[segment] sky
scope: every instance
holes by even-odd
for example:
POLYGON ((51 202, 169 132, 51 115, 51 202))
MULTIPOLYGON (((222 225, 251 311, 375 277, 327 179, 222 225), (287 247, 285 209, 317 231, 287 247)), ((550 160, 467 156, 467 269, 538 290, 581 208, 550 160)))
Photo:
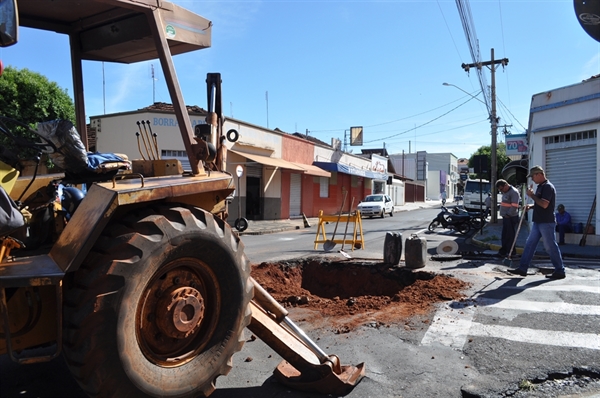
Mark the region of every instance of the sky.
MULTIPOLYGON (((441 0, 398 1, 307 0, 217 1, 175 0, 174 2, 212 21, 212 48, 175 56, 174 60, 185 103, 206 108, 206 73, 221 72, 223 112, 226 116, 271 129, 308 134, 329 144, 333 138, 340 139, 348 152, 360 153, 362 149, 385 148, 391 154, 425 151, 430 153, 451 152, 459 158, 469 158, 479 147, 491 144, 491 129, 488 110, 484 104, 477 73, 473 70, 466 72, 460 65, 474 63, 455 1, 441 0), (349 130, 354 126, 363 126, 363 146, 351 146, 349 130)), ((574 84, 600 73, 600 44, 585 33, 577 21, 572 0, 475 0, 465 3, 469 6, 481 62, 490 61, 494 49, 494 59, 509 58, 506 67, 497 66, 495 75, 499 142, 504 142, 505 134, 523 134, 527 128, 532 95, 574 84)), ((158 102, 171 102, 158 60, 127 65, 83 61, 87 117, 136 110, 158 102)), ((57 34, 23 28, 17 45, 0 49, 0 57, 5 65, 39 72, 73 95, 67 37, 57 34)), ((493 81, 488 67, 482 70, 488 85, 493 81)))

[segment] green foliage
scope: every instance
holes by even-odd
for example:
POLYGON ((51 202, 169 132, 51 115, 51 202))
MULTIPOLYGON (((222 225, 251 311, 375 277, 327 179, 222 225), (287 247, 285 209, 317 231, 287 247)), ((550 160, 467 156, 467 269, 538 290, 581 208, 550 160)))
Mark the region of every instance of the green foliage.
MULTIPOLYGON (((0 113, 4 116, 9 117, 26 124, 35 130, 38 122, 60 119, 75 121, 75 112, 73 102, 66 90, 61 89, 57 83, 49 81, 45 76, 27 69, 18 69, 8 66, 0 77, 0 113)), ((21 127, 11 127, 13 134, 22 136, 35 142, 40 141, 34 134, 21 127)), ((13 149, 15 144, 4 136, 0 136, 0 144, 13 149)), ((29 152, 28 156, 33 155, 29 152)))
MULTIPOLYGON (((497 144, 496 159, 497 167, 496 180, 501 179, 502 177, 501 173, 506 164, 508 164, 511 160, 506 154, 506 147, 505 143, 501 142, 497 144)), ((485 155, 488 160, 488 165, 491 170, 491 146, 482 146, 474 153, 470 156, 468 164, 469 168, 474 168, 474 156, 481 155, 485 155)), ((481 175, 479 174, 471 174, 469 178, 476 179, 482 178, 490 180, 490 173, 486 173, 481 175)))
POLYGON ((60 119, 75 121, 75 114, 73 102, 66 90, 61 89, 55 82, 50 82, 45 76, 27 69, 18 70, 8 65, 0 78, 0 108, 3 115, 20 121, 27 124, 33 124, 39 122, 60 119))

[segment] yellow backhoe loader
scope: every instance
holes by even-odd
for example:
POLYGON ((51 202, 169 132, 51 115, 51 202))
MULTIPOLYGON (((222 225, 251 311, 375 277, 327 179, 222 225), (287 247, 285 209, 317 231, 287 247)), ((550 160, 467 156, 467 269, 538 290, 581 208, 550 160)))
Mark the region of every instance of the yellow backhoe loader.
MULTIPOLYGON (((0 353, 22 364, 48 361, 62 354, 76 380, 90 396, 132 397, 137 396, 184 397, 208 396, 214 391, 216 378, 231 371, 233 354, 241 349, 246 326, 285 359, 273 372, 284 383, 298 389, 345 396, 364 377, 365 365, 343 366, 335 355, 326 354, 288 318, 286 310, 251 278, 249 262, 238 234, 227 223, 227 199, 235 189, 233 176, 227 172, 224 140, 238 135, 222 132, 221 76, 213 72, 207 75, 208 122, 192 129, 171 56, 211 46, 211 22, 175 4, 160 0, 0 0, 0 46, 18 45, 18 26, 47 30, 67 35, 70 43, 76 119, 75 124, 64 120, 41 120, 37 126, 1 115, 0 136, 6 145, 0 146, 0 318, 0 353), (159 58, 191 168, 183 172, 180 161, 153 156, 133 161, 118 154, 89 153, 83 94, 82 60, 131 63, 159 58), (37 173, 42 152, 61 170, 58 174, 37 173), (25 177, 22 152, 34 153, 33 172, 25 177), (38 347, 47 347, 40 357, 38 347)), ((152 136, 146 136, 144 143, 152 151, 152 136)))

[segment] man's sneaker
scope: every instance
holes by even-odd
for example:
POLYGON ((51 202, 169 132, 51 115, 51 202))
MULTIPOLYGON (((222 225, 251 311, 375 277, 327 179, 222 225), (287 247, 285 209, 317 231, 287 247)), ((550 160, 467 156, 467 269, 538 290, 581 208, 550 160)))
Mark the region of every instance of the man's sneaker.
POLYGON ((525 277, 526 275, 527 277, 527 272, 520 269, 521 268, 518 268, 514 269, 508 269, 508 271, 509 273, 525 277))
POLYGON ((546 278, 553 279, 563 279, 567 276, 563 273, 562 274, 558 273, 554 272, 554 273, 547 275, 546 274, 546 278))

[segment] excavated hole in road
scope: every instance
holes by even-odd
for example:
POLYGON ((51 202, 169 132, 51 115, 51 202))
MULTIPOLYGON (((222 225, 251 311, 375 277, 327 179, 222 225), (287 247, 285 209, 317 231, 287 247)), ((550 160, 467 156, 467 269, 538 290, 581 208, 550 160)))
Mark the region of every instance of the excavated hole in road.
POLYGON ((252 266, 252 276, 279 302, 285 306, 307 310, 302 312, 302 320, 313 321, 318 318, 325 320, 339 333, 347 332, 360 325, 376 326, 403 323, 407 329, 415 328, 413 316, 429 314, 435 304, 443 301, 460 300, 463 296, 462 291, 469 287, 467 283, 451 276, 418 270, 414 270, 399 266, 392 267, 386 263, 357 260, 334 262, 309 259, 274 263, 263 263, 252 266))

